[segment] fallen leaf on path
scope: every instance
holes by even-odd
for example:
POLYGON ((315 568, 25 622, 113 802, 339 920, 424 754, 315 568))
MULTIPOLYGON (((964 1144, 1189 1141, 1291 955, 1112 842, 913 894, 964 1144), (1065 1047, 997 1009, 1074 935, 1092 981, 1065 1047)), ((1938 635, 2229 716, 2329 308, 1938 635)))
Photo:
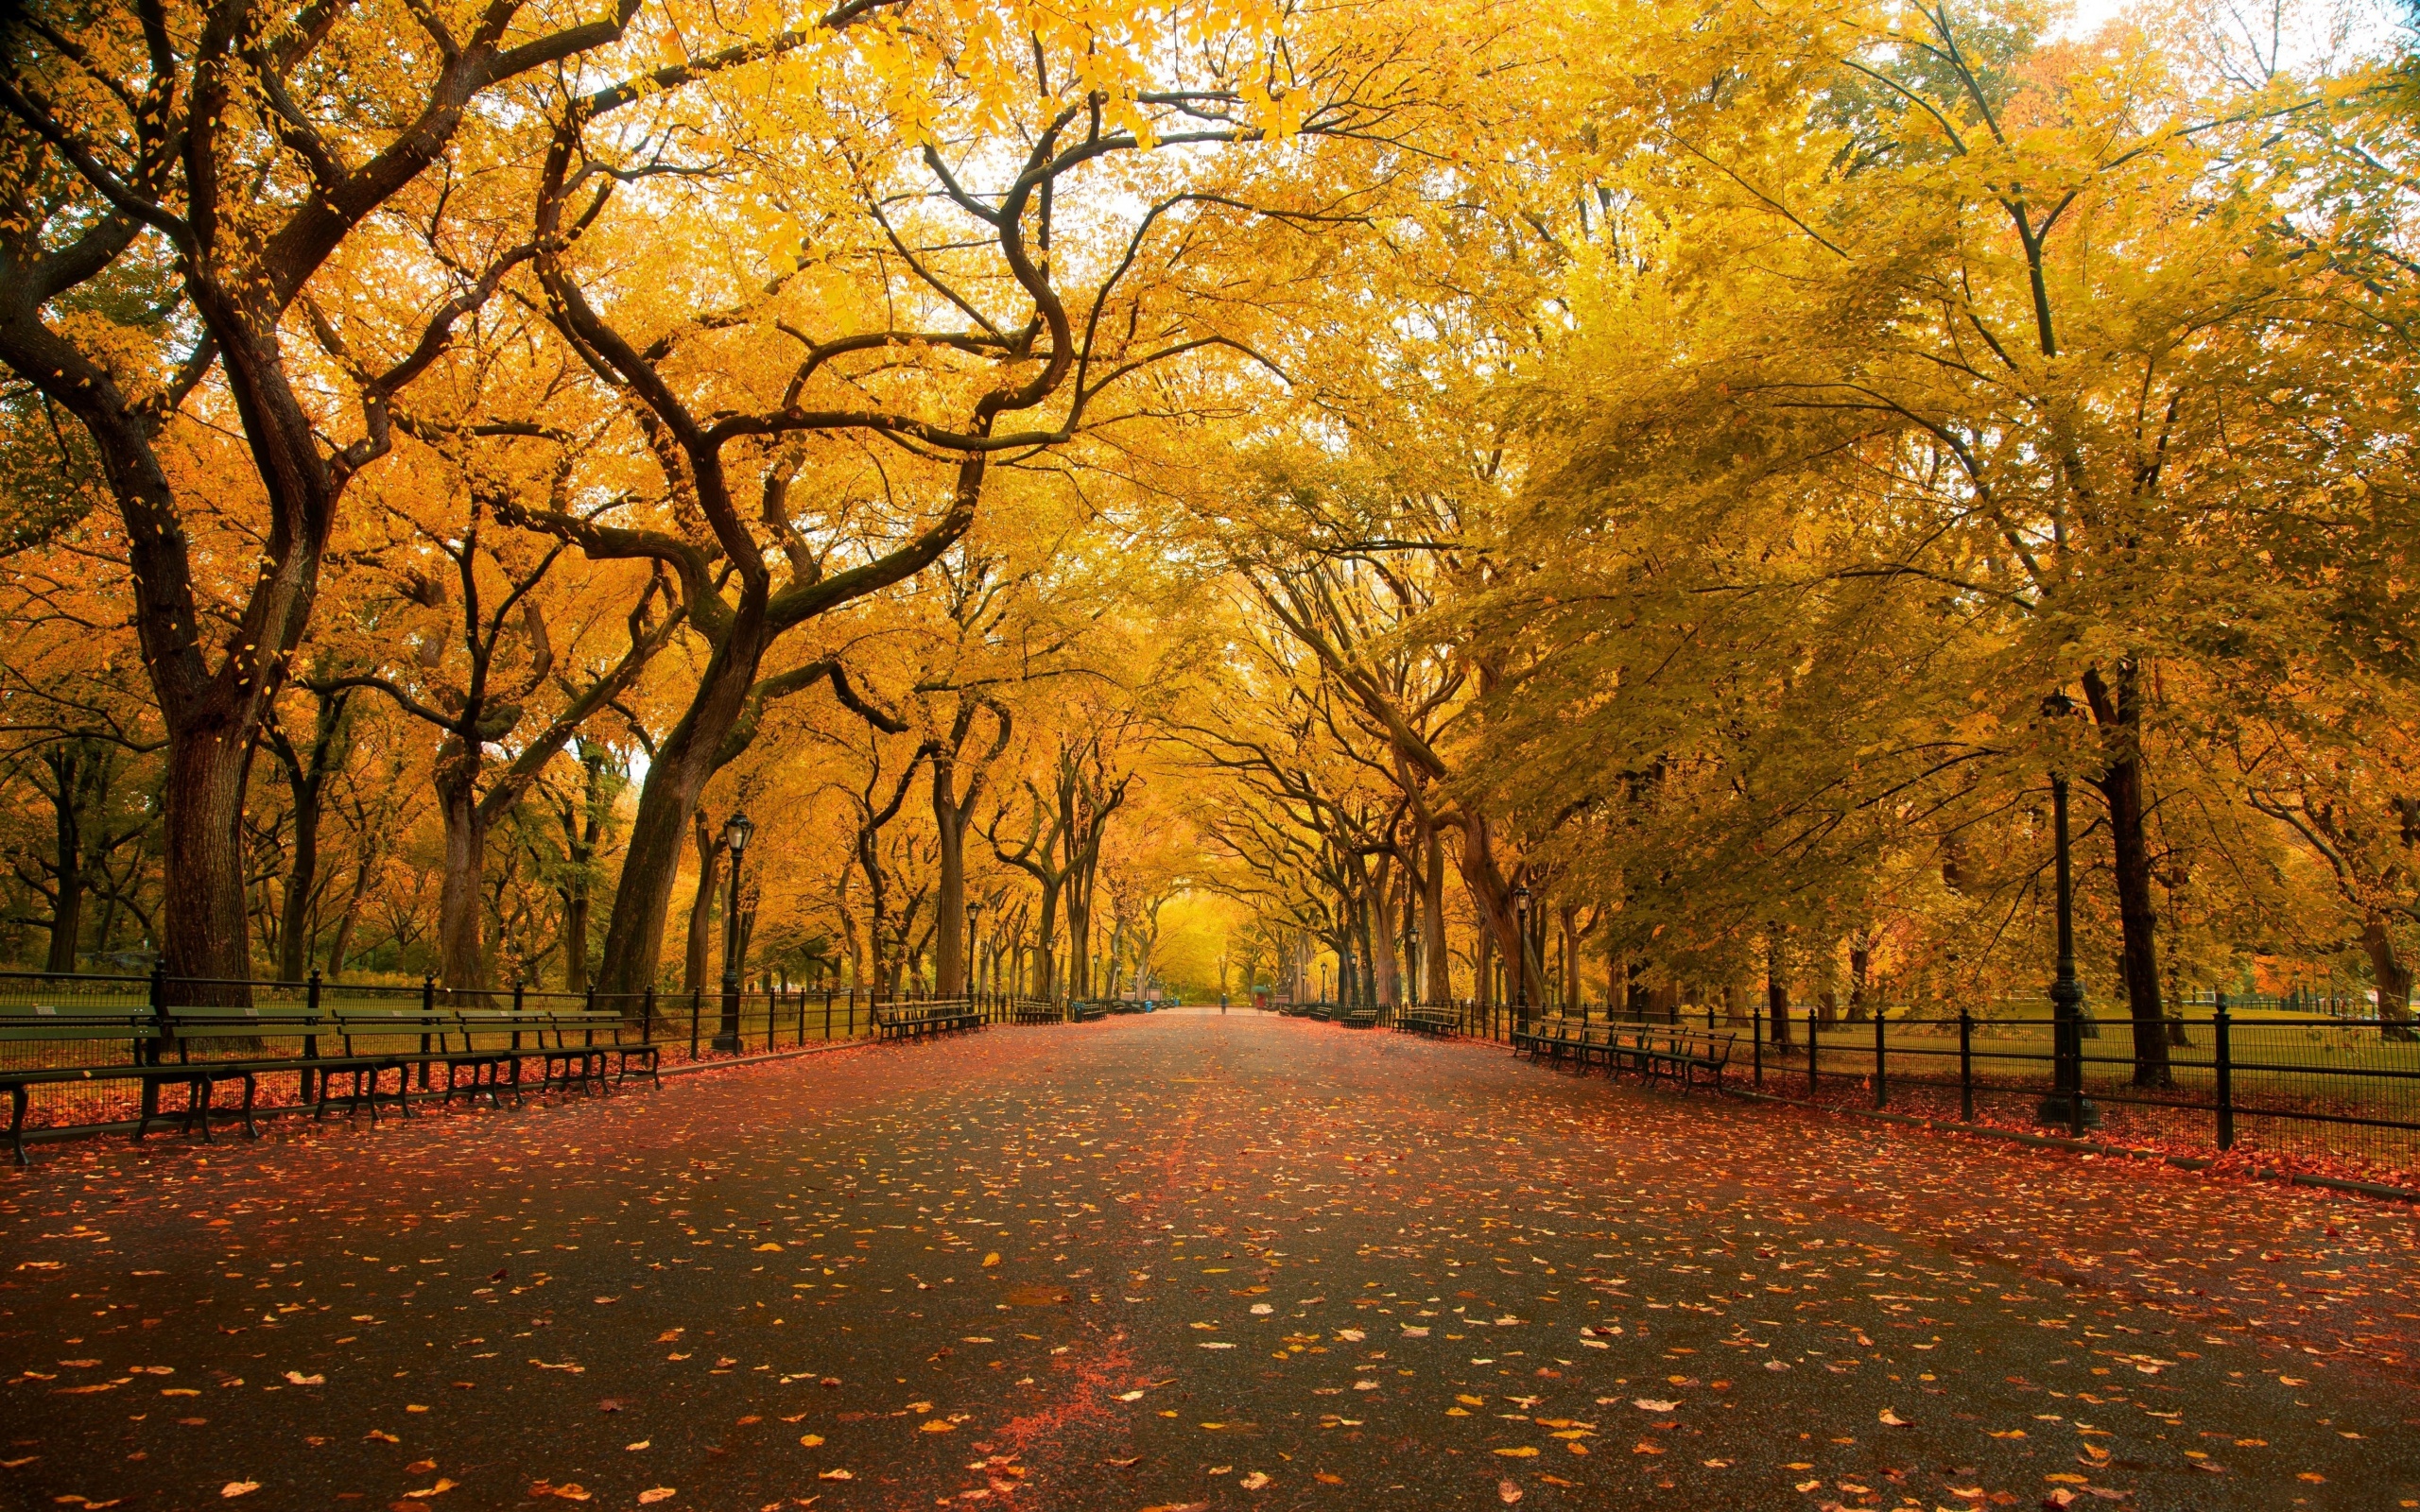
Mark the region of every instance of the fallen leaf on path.
POLYGON ((1633 1403, 1634 1407, 1647 1412, 1662 1414, 1674 1411, 1679 1406, 1677 1401, 1644 1399, 1635 1399, 1633 1403))
POLYGON ((430 1486, 403 1493, 406 1500, 426 1500, 437 1496, 456 1486, 457 1483, 450 1479, 441 1477, 430 1486))
POLYGON ((230 1481, 223 1486, 220 1492, 221 1498, 235 1498, 251 1494, 260 1488, 260 1483, 247 1481, 230 1481))
POLYGON ((284 1377, 288 1383, 298 1385, 317 1385, 324 1383, 324 1376, 320 1374, 306 1375, 298 1370, 288 1370, 284 1373, 284 1377))
POLYGON ((1533 1446, 1515 1446, 1494 1449, 1493 1452, 1497 1455, 1508 1457, 1533 1457, 1540 1452, 1533 1446))
POLYGON ((677 1487, 658 1486, 639 1491, 637 1499, 641 1504, 648 1504, 666 1500, 677 1494, 677 1487))
POLYGON ((1271 1478, 1263 1472, 1255 1471, 1247 1474, 1238 1481, 1239 1487, 1248 1490, 1258 1490, 1271 1484, 1271 1478))
POLYGON ((1500 1501, 1508 1505, 1518 1503, 1524 1496, 1523 1488, 1512 1480, 1505 1479, 1500 1481, 1497 1490, 1500 1501))
POLYGON ((1878 1415, 1878 1421, 1883 1425, 1896 1427, 1912 1426, 1910 1421, 1901 1418, 1891 1407, 1885 1407, 1878 1415))

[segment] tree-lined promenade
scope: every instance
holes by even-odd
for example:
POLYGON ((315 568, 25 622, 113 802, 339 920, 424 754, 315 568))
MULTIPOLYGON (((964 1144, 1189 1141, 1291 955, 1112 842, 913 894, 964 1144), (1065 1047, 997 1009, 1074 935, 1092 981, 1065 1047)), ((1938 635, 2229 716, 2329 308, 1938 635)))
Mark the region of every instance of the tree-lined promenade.
POLYGON ((1964 1142, 1544 1074, 1482 1046, 1196 1010, 831 1054, 670 1082, 660 1091, 142 1156, 112 1141, 50 1156, 0 1198, 10 1272, 0 1300, 10 1431, 0 1476, 26 1504, 556 1506, 1115 1507, 1890 1506, 2392 1507, 2420 1493, 2411 1452, 2415 1230, 2409 1208, 1964 1142))

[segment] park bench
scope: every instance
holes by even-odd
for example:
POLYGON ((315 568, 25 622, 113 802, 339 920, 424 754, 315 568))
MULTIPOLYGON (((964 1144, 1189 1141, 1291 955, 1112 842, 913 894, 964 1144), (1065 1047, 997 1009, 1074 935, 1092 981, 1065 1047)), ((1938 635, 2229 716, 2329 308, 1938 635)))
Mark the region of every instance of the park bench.
POLYGON ((1085 1001, 1071 1001, 1067 1005, 1067 1022, 1080 1023, 1100 1021, 1108 1015, 1105 1005, 1098 1002, 1085 1001))
POLYGON ((1350 1028, 1373 1028, 1378 1023, 1380 1016, 1379 1009, 1363 1007, 1344 1010, 1336 1021, 1350 1028))
POLYGON ((1066 1022, 1066 1016, 1058 1004, 1042 1002, 1017 1002, 1011 1006, 1011 1022, 1020 1025, 1057 1024, 1066 1022))
POLYGON ((1553 1016, 1531 1019, 1525 1026, 1516 1022, 1509 1036, 1515 1055, 1527 1055, 1533 1058, 1564 1059, 1579 1042, 1583 1026, 1578 1021, 1553 1016))
POLYGON ((1457 1030, 1456 1015, 1449 1009, 1431 1007, 1412 1007, 1400 1010, 1393 1021, 1396 1031, 1438 1036, 1452 1034, 1457 1030))
MULTIPOLYGON (((243 1091, 241 1104, 233 1109, 249 1138, 258 1136, 254 1119, 260 1076, 291 1074, 298 1076, 298 1101, 312 1106, 315 1120, 336 1107, 351 1114, 367 1108, 375 1125, 382 1104, 391 1104, 408 1117, 406 1052, 371 1050, 354 1045, 354 1034, 387 1033, 388 1024, 354 1026, 355 1015, 314 1011, 302 1005, 273 1005, 260 1007, 212 1005, 177 1006, 164 1011, 163 1046, 174 1045, 179 1066, 192 1075, 188 1095, 200 1094, 201 1108, 191 1112, 207 1139, 212 1091, 219 1083, 240 1081, 243 1091), (264 1038, 301 1038, 300 1055, 264 1055, 255 1042, 264 1038), (321 1054, 321 1037, 333 1038, 341 1048, 336 1055, 321 1054), (385 1083, 390 1072, 396 1084, 390 1092, 385 1083)), ((134 1137, 140 1140, 154 1115, 147 1099, 134 1137)))
POLYGON ((1737 1037, 1734 1033, 1673 1027, 1631 1029, 1616 1036, 1605 1059, 1609 1069, 1634 1069, 1646 1081, 1667 1075, 1685 1086, 1694 1085, 1700 1074, 1705 1074, 1711 1085, 1720 1087, 1737 1037))
MULTIPOLYGON (((9 1054, 55 1063, 15 1065, 0 1070, 0 1085, 11 1094, 9 1139, 18 1164, 29 1163, 22 1137, 32 1088, 45 1084, 125 1080, 147 1081, 144 1099, 147 1108, 156 1100, 156 1083, 149 1082, 151 1052, 159 1034, 156 1017, 146 1008, 94 1009, 72 1006, 30 1005, 0 1008, 0 1044, 9 1047, 9 1054), (65 1063, 91 1055, 98 1045, 128 1046, 127 1063, 99 1065, 65 1063)), ((191 1076, 176 1075, 174 1079, 187 1084, 189 1100, 193 1095, 191 1076)))
POLYGON ((980 1027, 981 1017, 968 1003, 943 1003, 878 1005, 873 1011, 873 1023, 878 1038, 916 1038, 980 1027))

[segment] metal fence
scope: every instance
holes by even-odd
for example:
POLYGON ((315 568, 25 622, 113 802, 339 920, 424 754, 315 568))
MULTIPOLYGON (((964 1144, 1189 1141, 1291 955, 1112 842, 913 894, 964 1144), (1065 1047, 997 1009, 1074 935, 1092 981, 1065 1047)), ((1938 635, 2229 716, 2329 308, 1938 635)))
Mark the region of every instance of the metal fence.
MULTIPOLYGON (((2243 1152, 2319 1160, 2403 1186, 2420 1175, 2420 1024, 2347 1014, 2342 1002, 2295 1010, 2265 998, 2247 1005, 2217 995, 2186 1005, 2154 1029, 2165 1072, 2140 1077, 2132 1021, 2107 1018, 2086 1022, 2075 1071, 2084 1094, 2081 1105, 2059 1095, 2054 1021, 2045 1003, 1995 1002, 1987 1014, 1905 1011, 1825 1023, 1819 1009, 1791 1007, 1779 1037, 1769 1013, 1727 1015, 1718 1008, 1687 1007, 1667 1020, 1647 1020, 1589 1005, 1566 1010, 1529 1009, 1527 1019, 1599 1026, 1686 1028, 1737 1036, 1730 1074, 1766 1092, 1837 1107, 1888 1110, 1955 1123, 2089 1137, 2178 1153, 2243 1152)), ((1465 1001, 1383 1009, 1381 1022, 1409 1028, 1420 1015, 1442 1017, 1445 1032, 1508 1043, 1525 1015, 1517 1005, 1465 1001)), ((1293 1016, 1335 1019, 1343 1011, 1331 1003, 1271 1005, 1293 1016)))
MULTIPOLYGON (((464 1051, 547 1034, 559 1017, 582 1022, 573 1033, 595 1036, 599 1015, 618 1022, 619 1032, 658 1045, 664 1067, 720 1061, 873 1036, 878 1013, 937 1004, 929 997, 838 988, 754 987, 728 995, 717 989, 624 994, 550 992, 519 985, 485 990, 453 990, 427 979, 417 985, 211 980, 171 977, 156 971, 149 976, 0 972, 0 1072, 126 1069, 136 1065, 225 1060, 292 1062, 299 1075, 260 1079, 257 1108, 293 1107, 311 1100, 310 1063, 347 1055, 426 1056, 431 1050, 430 1016, 458 1012, 476 1015, 476 1033, 452 1035, 464 1051), (209 1034, 177 1033, 179 1023, 206 1015, 213 1022, 209 1034), (382 1014, 398 1020, 391 1031, 381 1029, 382 1014)), ((142 1091, 137 1081, 54 1079, 32 1083, 25 1125, 28 1130, 111 1127, 137 1117, 142 1091)), ((1032 1005, 998 995, 967 998, 984 1022, 1033 1022, 1032 1005)), ((429 1065, 422 1060, 414 1073, 420 1091, 430 1087, 429 1065)))

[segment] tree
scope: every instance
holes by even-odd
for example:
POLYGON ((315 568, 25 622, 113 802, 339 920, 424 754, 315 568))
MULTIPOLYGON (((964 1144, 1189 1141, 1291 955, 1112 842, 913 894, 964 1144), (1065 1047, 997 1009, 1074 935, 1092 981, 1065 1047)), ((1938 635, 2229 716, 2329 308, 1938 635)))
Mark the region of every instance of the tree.
POLYGON ((538 28, 515 0, 500 0, 458 35, 436 9, 264 4, 12 7, 0 21, 0 194, 9 209, 0 237, 0 360, 83 428, 117 509, 136 590, 134 626, 166 730, 164 954, 172 974, 231 982, 248 977, 240 822, 255 740, 308 625, 329 536, 348 485, 391 447, 395 402, 441 360, 453 332, 535 248, 493 235, 475 194, 431 192, 426 174, 467 135, 509 158, 514 108, 486 108, 506 92, 579 59, 608 69, 638 0, 598 19, 538 28), (263 516, 242 531, 252 571, 219 576, 210 498, 224 491, 255 496, 263 516), (166 448, 188 430, 187 402, 202 402, 243 446, 194 477, 166 448), (322 351, 298 353, 291 322, 300 308, 322 351), (362 337, 350 341, 327 307, 360 309, 362 337))

